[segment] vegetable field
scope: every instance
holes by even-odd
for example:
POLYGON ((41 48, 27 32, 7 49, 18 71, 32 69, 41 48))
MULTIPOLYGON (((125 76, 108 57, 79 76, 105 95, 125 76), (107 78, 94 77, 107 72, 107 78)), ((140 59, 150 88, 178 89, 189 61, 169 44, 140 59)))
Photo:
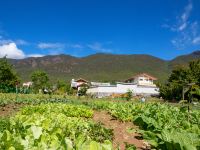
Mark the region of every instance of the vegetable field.
POLYGON ((174 150, 172 149, 193 150, 200 149, 200 110, 195 110, 188 113, 186 107, 180 108, 176 107, 168 105, 169 104, 149 103, 145 104, 141 103, 117 103, 100 102, 96 102, 87 104, 96 109, 104 109, 108 111, 114 117, 123 121, 130 121, 139 126, 140 130, 137 131, 142 134, 144 139, 145 139, 151 144, 153 148, 160 149, 167 149, 174 150))
MULTIPOLYGON (((129 102, 114 102, 98 100, 79 100, 75 99, 73 100, 62 96, 36 95, 20 95, 16 96, 15 94, 0 94, 0 108, 12 103, 13 104, 23 104, 23 107, 10 116, 0 118, 0 149, 58 149, 97 150, 109 150, 114 149, 113 144, 114 139, 117 138, 113 132, 112 127, 108 128, 104 124, 94 121, 93 118, 95 112, 103 112, 111 116, 112 120, 117 120, 122 123, 131 123, 138 127, 134 129, 127 129, 127 132, 135 132, 140 135, 139 138, 143 138, 149 144, 151 149, 182 150, 200 150, 200 110, 192 110, 188 112, 186 107, 177 107, 166 104, 151 102, 147 103, 129 102)), ((126 149, 141 149, 129 143, 126 144, 126 149)))
POLYGON ((90 119, 93 114, 92 110, 84 106, 76 106, 65 104, 41 104, 43 105, 30 106, 26 106, 13 117, 9 119, 5 120, 1 120, 0 135, 0 149, 86 149, 111 149, 112 145, 111 141, 112 139, 112 131, 103 127, 99 124, 94 123, 90 119))

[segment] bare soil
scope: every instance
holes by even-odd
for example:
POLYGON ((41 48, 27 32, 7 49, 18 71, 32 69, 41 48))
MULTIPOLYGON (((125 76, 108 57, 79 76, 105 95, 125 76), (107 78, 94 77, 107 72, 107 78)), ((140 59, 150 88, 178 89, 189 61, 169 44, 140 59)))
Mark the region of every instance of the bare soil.
POLYGON ((5 117, 10 116, 14 114, 23 106, 25 105, 23 104, 8 104, 4 106, 0 106, 0 117, 5 117))
POLYGON ((125 143, 131 144, 135 145, 137 149, 141 150, 142 149, 147 149, 148 143, 141 139, 141 138, 139 139, 138 137, 142 137, 137 133, 133 132, 128 132, 129 129, 138 129, 137 125, 136 127, 132 122, 122 122, 113 118, 108 112, 104 111, 95 111, 94 113, 93 120, 96 122, 100 122, 107 128, 113 129, 114 136, 113 143, 114 148, 117 148, 119 145, 120 150, 125 150, 125 143))

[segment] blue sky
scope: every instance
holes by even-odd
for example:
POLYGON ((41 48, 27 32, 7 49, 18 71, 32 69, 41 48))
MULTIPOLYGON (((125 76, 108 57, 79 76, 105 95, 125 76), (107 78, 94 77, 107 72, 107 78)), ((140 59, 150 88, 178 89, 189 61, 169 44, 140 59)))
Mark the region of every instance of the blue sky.
POLYGON ((168 60, 180 55, 190 53, 200 48, 200 0, 0 0, 0 57, 6 55, 11 58, 23 58, 33 56, 37 56, 61 54, 68 54, 79 57, 97 53, 130 54, 148 54, 168 60))

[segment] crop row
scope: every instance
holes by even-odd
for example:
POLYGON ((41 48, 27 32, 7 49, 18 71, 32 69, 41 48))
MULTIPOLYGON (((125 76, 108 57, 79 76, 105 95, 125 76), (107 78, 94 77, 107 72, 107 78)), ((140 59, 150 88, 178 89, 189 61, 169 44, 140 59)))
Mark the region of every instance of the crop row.
POLYGON ((65 98, 67 97, 65 97, 61 95, 52 95, 36 94, 21 94, 5 93, 0 93, 0 106, 4 106, 8 104, 14 103, 23 104, 32 104, 36 105, 37 104, 54 103, 66 103, 70 100, 65 98))
POLYGON ((122 121, 131 121, 135 124, 139 126, 140 128, 139 132, 142 134, 145 139, 149 141, 154 148, 159 149, 163 149, 172 150, 176 149, 192 150, 200 149, 200 111, 196 110, 188 112, 186 107, 180 108, 172 106, 167 104, 151 103, 117 103, 102 101, 97 102, 84 103, 94 109, 103 109, 109 111, 112 116, 122 121))
POLYGON ((10 118, 6 119, 1 119, 0 124, 0 149, 70 149, 81 149, 85 150, 100 149, 108 150, 112 149, 112 130, 104 128, 101 124, 96 123, 92 122, 91 118, 93 114, 92 110, 84 106, 76 106, 64 104, 53 104, 44 104, 32 106, 28 106, 19 111, 16 115, 10 118))

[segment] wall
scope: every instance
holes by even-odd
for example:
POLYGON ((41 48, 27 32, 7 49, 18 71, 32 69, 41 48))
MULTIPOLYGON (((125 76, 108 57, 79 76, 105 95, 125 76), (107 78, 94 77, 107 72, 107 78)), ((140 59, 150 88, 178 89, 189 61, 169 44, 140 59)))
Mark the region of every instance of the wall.
POLYGON ((153 87, 149 87, 139 86, 135 84, 118 84, 115 86, 101 86, 93 88, 88 89, 87 93, 92 95, 96 95, 98 97, 102 97, 109 96, 115 93, 116 94, 121 94, 125 93, 129 90, 131 90, 132 91, 134 95, 157 95, 159 94, 158 89, 159 88, 153 87))

